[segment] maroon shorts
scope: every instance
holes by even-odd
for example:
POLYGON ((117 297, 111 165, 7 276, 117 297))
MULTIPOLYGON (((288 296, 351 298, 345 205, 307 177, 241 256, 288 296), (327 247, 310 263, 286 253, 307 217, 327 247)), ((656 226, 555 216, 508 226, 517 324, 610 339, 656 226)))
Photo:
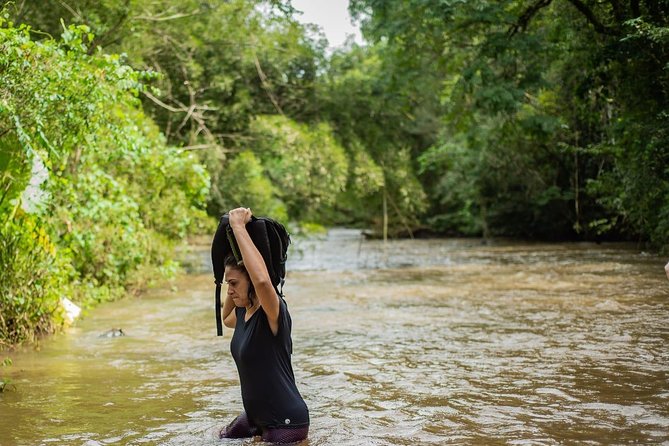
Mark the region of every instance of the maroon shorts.
POLYGON ((307 438, 309 426, 292 427, 268 428, 262 429, 252 424, 249 420, 245 412, 238 416, 226 427, 220 431, 219 438, 246 438, 260 435, 263 441, 273 443, 294 443, 299 442, 307 438))

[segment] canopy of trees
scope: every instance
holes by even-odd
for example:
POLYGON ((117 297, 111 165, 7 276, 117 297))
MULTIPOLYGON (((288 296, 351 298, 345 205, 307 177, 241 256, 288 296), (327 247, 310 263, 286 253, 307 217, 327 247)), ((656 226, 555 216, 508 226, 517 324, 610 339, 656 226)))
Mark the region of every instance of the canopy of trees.
MULTIPOLYGON (((396 2, 353 0, 351 6, 361 19, 375 50, 382 52, 383 72, 394 82, 391 90, 410 94, 411 110, 434 109, 435 95, 443 108, 426 116, 438 119, 438 125, 420 133, 435 138, 426 149, 414 143, 416 170, 429 197, 430 208, 425 216, 432 226, 448 231, 549 238, 627 238, 650 241, 657 246, 666 246, 669 239, 669 153, 667 102, 669 90, 669 6, 663 1, 622 1, 538 0, 410 1, 396 2)), ((407 127, 426 115, 416 112, 406 120, 407 127)))
POLYGON ((205 212, 213 217, 238 204, 287 221, 381 227, 386 216, 392 233, 412 235, 418 229, 446 235, 507 236, 561 240, 635 240, 659 249, 669 249, 669 5, 656 0, 350 0, 350 10, 362 26, 367 45, 349 44, 330 53, 320 31, 299 22, 289 0, 180 0, 26 0, 0 3, 5 6, 0 31, 0 188, 0 260, 2 269, 0 339, 30 339, 30 330, 20 334, 27 313, 33 330, 50 331, 57 322, 57 296, 68 295, 81 302, 112 298, 140 281, 137 271, 169 268, 169 243, 206 226, 205 212), (26 197, 41 197, 35 205, 26 197))

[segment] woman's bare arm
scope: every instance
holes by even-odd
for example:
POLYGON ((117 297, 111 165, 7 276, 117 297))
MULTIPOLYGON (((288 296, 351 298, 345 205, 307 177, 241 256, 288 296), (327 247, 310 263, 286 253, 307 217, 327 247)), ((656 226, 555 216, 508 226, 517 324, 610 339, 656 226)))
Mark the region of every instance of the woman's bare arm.
POLYGON ((236 312, 234 311, 235 307, 234 303, 230 297, 226 295, 226 297, 222 311, 223 320, 226 327, 231 328, 235 328, 236 324, 236 312))
POLYGON ((272 331, 275 335, 278 331, 278 322, 280 306, 279 300, 269 275, 266 265, 262 256, 254 244, 244 225, 250 221, 252 214, 250 210, 245 208, 238 208, 230 211, 229 216, 230 225, 233 231, 243 259, 244 265, 249 275, 254 287, 256 295, 268 319, 272 331))

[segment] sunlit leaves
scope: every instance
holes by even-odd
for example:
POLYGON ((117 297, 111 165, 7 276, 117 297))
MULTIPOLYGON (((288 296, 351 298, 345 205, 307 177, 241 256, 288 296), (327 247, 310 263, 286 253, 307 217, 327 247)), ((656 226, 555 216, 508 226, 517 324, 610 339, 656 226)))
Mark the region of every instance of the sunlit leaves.
POLYGON ((345 189, 348 170, 348 160, 344 151, 334 138, 330 127, 323 123, 311 126, 296 123, 283 116, 260 116, 253 122, 251 130, 255 139, 254 146, 267 175, 275 186, 276 193, 288 207, 291 217, 298 219, 318 218, 319 208, 333 205, 339 193, 345 189))
POLYGON ((257 156, 251 150, 245 150, 238 154, 227 162, 220 180, 219 189, 222 195, 220 207, 224 209, 232 209, 236 207, 249 207, 258 215, 266 215, 284 222, 288 217, 285 206, 279 197, 279 184, 273 183, 270 179, 257 156))

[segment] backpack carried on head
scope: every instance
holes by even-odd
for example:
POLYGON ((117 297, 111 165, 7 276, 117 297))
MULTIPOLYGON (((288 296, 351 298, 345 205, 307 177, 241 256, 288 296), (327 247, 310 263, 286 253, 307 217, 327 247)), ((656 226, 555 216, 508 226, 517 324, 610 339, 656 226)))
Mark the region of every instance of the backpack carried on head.
MULTIPOLYGON (((246 224, 246 229, 256 247, 264 259, 270 278, 278 294, 283 297, 282 291, 285 278, 285 265, 290 237, 284 226, 271 218, 251 216, 251 221, 246 224)), ((213 240, 211 250, 213 270, 215 278, 216 289, 215 296, 217 335, 222 336, 221 301, 220 293, 225 271, 224 260, 230 254, 234 255, 238 263, 242 263, 241 253, 238 247, 232 229, 229 224, 229 215, 225 214, 221 218, 213 240)))

